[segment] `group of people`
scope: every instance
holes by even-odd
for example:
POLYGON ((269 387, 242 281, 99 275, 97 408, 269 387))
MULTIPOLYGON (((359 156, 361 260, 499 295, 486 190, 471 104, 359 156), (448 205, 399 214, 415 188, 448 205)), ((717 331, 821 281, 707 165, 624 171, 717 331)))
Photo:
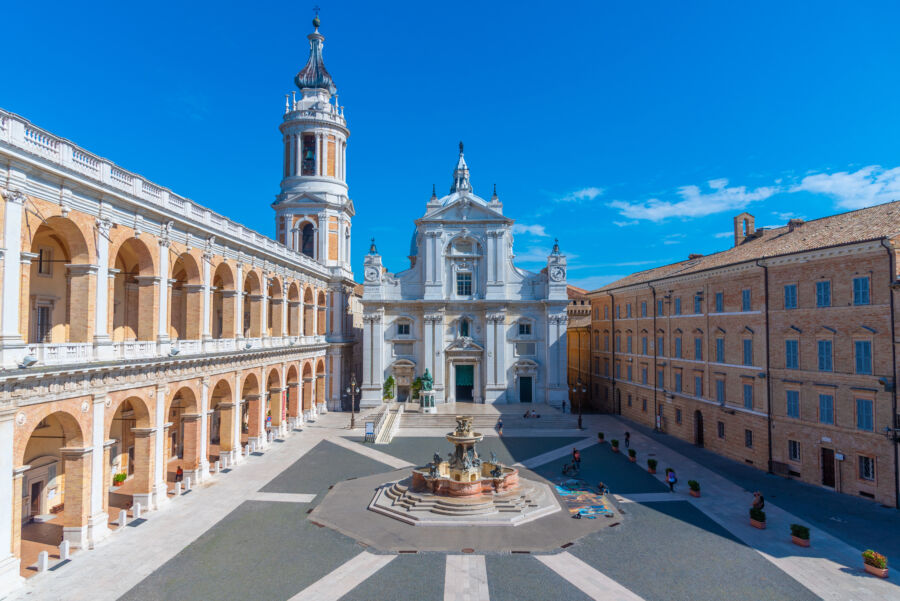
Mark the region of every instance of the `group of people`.
POLYGON ((541 418, 540 414, 538 414, 532 409, 533 410, 526 411, 524 415, 523 414, 523 418, 527 419, 530 418, 541 418))

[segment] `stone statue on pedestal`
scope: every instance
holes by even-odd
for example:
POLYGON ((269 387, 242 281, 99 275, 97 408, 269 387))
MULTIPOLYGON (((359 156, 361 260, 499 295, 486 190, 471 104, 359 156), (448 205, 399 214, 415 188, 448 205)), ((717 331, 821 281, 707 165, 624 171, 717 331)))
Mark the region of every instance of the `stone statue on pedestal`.
POLYGON ((422 390, 427 392, 433 390, 433 378, 427 367, 425 372, 421 379, 422 379, 422 390))

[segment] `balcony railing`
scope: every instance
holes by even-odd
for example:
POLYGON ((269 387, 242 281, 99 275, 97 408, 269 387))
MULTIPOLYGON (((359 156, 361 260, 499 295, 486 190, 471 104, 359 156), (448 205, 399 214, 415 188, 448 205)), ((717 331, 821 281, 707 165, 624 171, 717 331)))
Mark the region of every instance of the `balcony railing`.
MULTIPOLYGON (((267 348, 298 347, 302 346, 324 344, 325 336, 284 336, 282 337, 250 338, 237 339, 230 338, 206 340, 205 344, 202 340, 175 340, 165 347, 154 341, 135 341, 113 342, 111 359, 123 361, 174 356, 182 357, 200 355, 205 353, 234 352, 267 348)), ((110 359, 109 353, 98 352, 93 343, 32 343, 25 346, 25 355, 36 362, 27 361, 27 367, 32 367, 78 364, 110 359)))

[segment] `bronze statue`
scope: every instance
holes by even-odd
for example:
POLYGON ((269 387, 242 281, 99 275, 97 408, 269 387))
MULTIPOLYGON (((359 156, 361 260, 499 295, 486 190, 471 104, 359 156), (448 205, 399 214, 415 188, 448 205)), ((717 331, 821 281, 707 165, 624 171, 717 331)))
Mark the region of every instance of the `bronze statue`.
POLYGON ((433 378, 427 367, 425 372, 421 379, 422 381, 422 391, 432 391, 433 387, 433 378))

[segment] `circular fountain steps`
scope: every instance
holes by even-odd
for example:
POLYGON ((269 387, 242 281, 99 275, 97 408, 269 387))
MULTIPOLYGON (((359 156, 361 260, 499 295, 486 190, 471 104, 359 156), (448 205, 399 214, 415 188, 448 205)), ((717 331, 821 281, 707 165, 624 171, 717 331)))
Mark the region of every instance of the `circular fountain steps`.
POLYGON ((410 478, 404 480, 387 483, 378 489, 368 509, 412 525, 450 526, 455 525, 489 525, 516 526, 562 510, 548 484, 522 479, 517 489, 493 495, 455 498, 435 495, 429 492, 416 492, 409 489, 410 478))

